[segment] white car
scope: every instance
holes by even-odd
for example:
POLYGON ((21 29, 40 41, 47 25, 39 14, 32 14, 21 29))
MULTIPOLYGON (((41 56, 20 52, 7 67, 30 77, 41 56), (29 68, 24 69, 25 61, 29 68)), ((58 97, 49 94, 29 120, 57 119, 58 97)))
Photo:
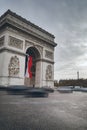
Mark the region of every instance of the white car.
POLYGON ((58 87, 57 90, 58 91, 62 93, 72 93, 73 91, 72 87, 70 86, 60 86, 62 87, 58 87))
POLYGON ((81 86, 74 86, 73 89, 73 91, 81 91, 81 86))

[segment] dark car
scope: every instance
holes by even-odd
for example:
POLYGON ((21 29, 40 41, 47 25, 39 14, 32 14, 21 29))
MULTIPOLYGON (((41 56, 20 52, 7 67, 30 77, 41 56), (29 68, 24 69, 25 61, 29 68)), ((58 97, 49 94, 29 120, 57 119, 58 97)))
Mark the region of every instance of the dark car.
POLYGON ((23 86, 25 85, 11 85, 13 86, 9 86, 7 90, 8 94, 19 95, 24 95, 28 97, 48 97, 48 93, 45 89, 37 87, 38 88, 23 86))
POLYGON ((48 92, 53 93, 54 91, 54 89, 50 87, 45 86, 43 87, 42 88, 42 89, 48 92))
MULTIPOLYGON (((8 86, 7 89, 8 94, 15 94, 13 95, 20 94, 18 95, 23 94, 24 94, 26 89, 27 91, 29 88, 29 87, 22 85, 11 85, 13 86, 8 86)), ((31 88, 31 87, 30 86, 30 88, 31 88)))
POLYGON ((26 90, 25 94, 26 93, 25 95, 28 97, 48 97, 48 92, 42 88, 32 88, 34 89, 26 90))

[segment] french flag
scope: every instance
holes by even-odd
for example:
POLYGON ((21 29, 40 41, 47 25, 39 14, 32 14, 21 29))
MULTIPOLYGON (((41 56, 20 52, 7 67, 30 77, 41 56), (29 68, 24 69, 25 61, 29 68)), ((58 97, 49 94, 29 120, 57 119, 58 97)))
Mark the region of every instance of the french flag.
POLYGON ((25 71, 25 77, 32 78, 32 74, 31 70, 32 64, 32 56, 27 56, 26 64, 25 71))

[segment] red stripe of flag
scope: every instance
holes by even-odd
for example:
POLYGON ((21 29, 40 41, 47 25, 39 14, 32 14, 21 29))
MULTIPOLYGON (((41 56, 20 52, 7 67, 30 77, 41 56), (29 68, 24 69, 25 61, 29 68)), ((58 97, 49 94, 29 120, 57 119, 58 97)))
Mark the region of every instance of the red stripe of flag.
POLYGON ((32 78, 32 74, 31 70, 32 64, 32 56, 28 56, 27 66, 26 71, 25 77, 32 78))
POLYGON ((28 59, 28 73, 30 78, 32 78, 32 74, 31 70, 32 64, 32 56, 29 56, 28 59))

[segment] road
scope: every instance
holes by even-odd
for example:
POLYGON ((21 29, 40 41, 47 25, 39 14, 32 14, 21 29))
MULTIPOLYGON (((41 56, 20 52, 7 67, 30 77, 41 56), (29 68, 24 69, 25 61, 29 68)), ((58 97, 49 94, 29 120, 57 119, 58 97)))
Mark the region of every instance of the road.
POLYGON ((56 91, 54 93, 50 93, 48 98, 30 98, 26 97, 23 95, 8 95, 7 92, 3 91, 0 91, 0 130, 87 130, 87 93, 76 92, 70 93, 60 93, 56 91))

